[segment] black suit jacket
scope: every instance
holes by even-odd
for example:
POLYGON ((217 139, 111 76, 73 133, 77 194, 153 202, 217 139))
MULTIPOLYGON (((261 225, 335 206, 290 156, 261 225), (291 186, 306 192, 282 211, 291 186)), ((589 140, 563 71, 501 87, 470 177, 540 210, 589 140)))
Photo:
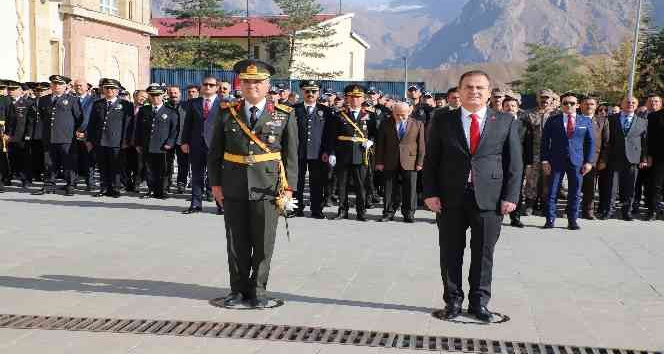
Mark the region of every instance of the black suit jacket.
POLYGON ((608 156, 608 166, 612 169, 621 169, 626 167, 630 164, 636 164, 646 161, 648 150, 648 141, 647 137, 648 123, 646 119, 635 114, 629 130, 625 135, 620 119, 620 114, 609 116, 609 133, 608 156))
POLYGON ((517 203, 521 187, 523 167, 521 142, 519 135, 518 121, 511 115, 487 110, 486 120, 477 151, 472 156, 465 136, 461 119, 461 109, 451 110, 437 110, 436 115, 432 120, 429 139, 426 150, 423 171, 424 197, 440 197, 443 208, 463 206, 466 187, 469 174, 472 169, 476 202, 481 210, 500 210, 501 200, 517 203))
POLYGON ((648 117, 648 155, 652 157, 655 163, 664 163, 664 109, 651 113, 650 113, 648 117))

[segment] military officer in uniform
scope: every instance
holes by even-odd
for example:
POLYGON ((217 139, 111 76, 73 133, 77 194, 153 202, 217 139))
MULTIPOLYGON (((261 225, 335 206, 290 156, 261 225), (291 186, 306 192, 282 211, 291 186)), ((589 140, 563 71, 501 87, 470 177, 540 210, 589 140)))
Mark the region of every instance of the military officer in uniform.
POLYGON ((101 189, 94 197, 108 196, 115 198, 120 196, 118 189, 120 185, 121 163, 121 149, 128 144, 128 130, 133 114, 131 103, 117 97, 121 86, 120 82, 114 79, 103 78, 100 82, 103 97, 93 103, 89 122, 87 126, 87 148, 90 152, 94 151, 101 174, 101 189))
POLYGON ((48 93, 51 84, 47 82, 38 82, 34 88, 35 98, 33 103, 30 107, 28 113, 28 119, 25 138, 26 142, 27 156, 26 168, 29 169, 34 180, 39 181, 43 181, 43 174, 45 166, 44 159, 44 145, 42 141, 43 130, 42 127, 43 123, 40 115, 39 108, 41 101, 48 93))
POLYGON ((300 88, 304 96, 304 101, 293 106, 297 119, 299 136, 298 161, 298 183, 295 196, 301 203, 295 213, 296 216, 304 216, 304 206, 303 199, 306 173, 309 172, 309 184, 311 217, 318 219, 325 219, 323 212, 323 196, 324 188, 327 182, 327 176, 329 167, 325 144, 327 142, 326 127, 327 123, 330 119, 331 113, 329 108, 317 102, 320 94, 320 86, 318 82, 313 80, 309 80, 300 82, 300 88))
MULTIPOLYGON (((22 188, 26 189, 32 180, 32 175, 30 167, 27 163, 27 148, 26 144, 29 140, 27 138, 28 114, 30 107, 35 103, 32 99, 23 95, 23 87, 17 82, 12 82, 8 87, 13 101, 8 110, 6 132, 9 137, 8 146, 10 162, 13 174, 17 175, 21 182, 22 188)), ((34 84, 24 88, 34 88, 34 84)))
POLYGON ((259 308, 268 306, 266 289, 275 240, 279 211, 293 210, 292 196, 293 188, 298 182, 298 137, 296 117, 292 108, 278 104, 266 99, 274 69, 271 65, 257 60, 244 60, 235 64, 234 70, 238 75, 244 99, 241 103, 221 103, 220 118, 215 128, 208 159, 208 171, 213 194, 216 200, 224 206, 231 293, 226 297, 225 302, 229 307, 247 300, 251 306, 259 308))
POLYGON ((7 152, 9 136, 6 133, 6 118, 8 109, 11 104, 11 100, 6 95, 6 89, 7 87, 6 80, 0 80, 0 192, 4 191, 4 185, 7 179, 9 179, 9 166, 7 156, 7 152))
POLYGON ((351 177, 355 188, 356 200, 357 220, 366 222, 366 198, 365 177, 368 164, 368 156, 369 150, 373 145, 373 141, 368 138, 376 134, 370 133, 369 123, 370 117, 367 111, 361 107, 364 101, 365 87, 353 84, 347 86, 344 91, 348 105, 345 109, 339 111, 335 118, 331 120, 331 124, 328 137, 329 159, 331 165, 335 166, 339 185, 339 207, 336 219, 348 219, 348 181, 351 177))
POLYGON ((148 198, 153 197, 159 199, 165 199, 166 195, 164 191, 165 178, 164 177, 167 170, 167 152, 174 148, 178 135, 178 130, 179 118, 178 111, 169 106, 165 105, 163 101, 163 95, 165 91, 161 86, 153 84, 149 86, 146 90, 149 96, 150 105, 141 107, 138 114, 136 144, 145 157, 147 171, 149 192, 142 198, 148 198))
POLYGON ((75 179, 74 164, 75 155, 72 150, 72 143, 76 132, 84 133, 78 130, 83 120, 82 109, 78 98, 65 92, 67 85, 71 80, 67 77, 52 74, 49 78, 52 93, 40 99, 38 108, 42 123, 41 129, 42 133, 42 141, 44 145, 47 177, 44 181, 44 187, 34 194, 39 195, 55 192, 56 177, 60 169, 64 169, 65 187, 65 195, 69 196, 73 195, 73 188, 75 179))

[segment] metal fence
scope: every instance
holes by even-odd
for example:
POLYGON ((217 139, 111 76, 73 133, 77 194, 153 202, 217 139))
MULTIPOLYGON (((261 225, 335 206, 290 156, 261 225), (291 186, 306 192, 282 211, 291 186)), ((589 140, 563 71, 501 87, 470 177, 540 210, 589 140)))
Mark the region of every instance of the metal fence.
MULTIPOLYGON (((236 74, 232 71, 215 68, 200 69, 182 68, 151 68, 151 82, 158 83, 163 83, 169 85, 178 85, 183 88, 191 84, 199 85, 204 77, 209 75, 231 83, 235 81, 236 74)), ((378 90, 395 97, 404 97, 404 85, 403 81, 357 81, 331 80, 321 80, 321 86, 323 90, 327 89, 331 89, 336 92, 343 92, 344 87, 352 83, 356 83, 361 84, 367 87, 374 87, 378 90)), ((282 83, 291 88, 293 92, 301 95, 299 87, 299 80, 293 80, 272 78, 271 83, 275 85, 282 83)), ((424 89, 426 84, 423 82, 409 82, 409 85, 415 84, 424 89)), ((183 92, 184 96, 187 93, 183 92)))

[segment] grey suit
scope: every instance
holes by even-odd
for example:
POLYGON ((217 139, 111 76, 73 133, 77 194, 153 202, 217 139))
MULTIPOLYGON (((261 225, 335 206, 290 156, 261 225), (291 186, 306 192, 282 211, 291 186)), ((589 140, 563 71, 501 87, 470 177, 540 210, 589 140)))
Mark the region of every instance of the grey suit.
POLYGON ((463 301, 462 278, 463 255, 466 243, 466 229, 471 228, 471 246, 470 291, 469 296, 470 306, 486 306, 491 296, 491 284, 494 247, 499 237, 503 217, 500 213, 501 200, 518 203, 523 167, 522 150, 517 121, 510 115, 487 110, 484 127, 476 153, 471 154, 463 129, 461 109, 448 111, 438 110, 431 124, 424 162, 424 198, 440 197, 443 209, 438 218, 441 274, 444 286, 444 299, 446 303, 460 306, 463 301), (472 171, 472 183, 467 182, 472 171))

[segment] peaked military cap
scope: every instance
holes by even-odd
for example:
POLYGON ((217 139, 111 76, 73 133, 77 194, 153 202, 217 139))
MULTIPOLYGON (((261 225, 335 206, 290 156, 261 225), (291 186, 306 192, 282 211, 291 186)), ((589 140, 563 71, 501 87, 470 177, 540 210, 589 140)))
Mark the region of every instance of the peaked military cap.
POLYGON ((277 94, 278 92, 278 88, 275 86, 271 86, 270 90, 267 92, 270 94, 277 94))
POLYGON ((51 75, 50 77, 49 75, 49 80, 51 83, 60 84, 67 84, 72 81, 71 80, 70 78, 60 75, 51 75))
POLYGON ((150 95, 161 95, 165 92, 160 84, 154 83, 148 86, 145 91, 150 95))
POLYGON ((555 94, 552 90, 548 89, 542 89, 537 92, 537 96, 540 97, 548 97, 553 98, 555 94))
POLYGON ((408 87, 408 91, 419 91, 420 89, 418 85, 413 84, 408 87))
POLYGON ((7 80, 5 83, 6 87, 10 90, 14 90, 16 89, 21 88, 21 83, 18 82, 13 80, 7 80))
POLYGON ((40 83, 34 82, 25 82, 25 85, 31 90, 36 90, 39 84, 40 83))
POLYGON ((104 88, 115 89, 121 89, 122 87, 119 81, 115 79, 107 78, 102 78, 100 81, 100 87, 104 88))
POLYGON ((433 94, 429 91, 425 91, 423 94, 424 98, 425 97, 433 98, 433 94))
POLYGON ((500 88, 495 88, 491 91, 491 95, 494 96, 505 96, 505 91, 500 88))
POLYGON ((48 90, 50 87, 50 83, 48 82, 39 82, 41 83, 37 83, 37 85, 36 89, 41 91, 48 90))
POLYGON ((264 80, 269 78, 274 75, 275 71, 274 67, 262 61, 253 59, 246 59, 248 60, 243 60, 236 63, 233 68, 234 72, 237 73, 240 79, 253 80, 264 80))
POLYGON ((313 80, 303 80, 305 81, 300 81, 300 85, 299 85, 302 90, 318 90, 320 89, 320 85, 317 81, 313 80))
POLYGON ((358 84, 353 84, 346 86, 344 90, 344 94, 347 96, 356 97, 364 97, 366 90, 364 87, 358 84))
POLYGON ((0 89, 2 89, 6 88, 6 80, 0 80, 0 89))
POLYGON ((374 94, 378 93, 378 90, 373 86, 372 86, 368 88, 367 93, 368 94, 374 94))

